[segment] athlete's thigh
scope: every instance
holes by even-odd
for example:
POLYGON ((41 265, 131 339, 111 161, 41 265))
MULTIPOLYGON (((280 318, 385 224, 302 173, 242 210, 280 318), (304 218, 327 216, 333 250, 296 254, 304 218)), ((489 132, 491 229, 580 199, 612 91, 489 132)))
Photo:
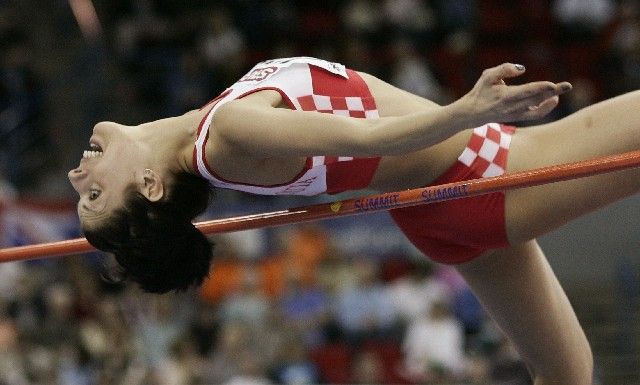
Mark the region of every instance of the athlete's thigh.
MULTIPOLYGON (((517 171, 588 159, 596 157, 640 149, 640 92, 635 92, 589 107, 564 119, 545 125, 521 129, 513 136, 509 157, 507 171, 517 171)), ((506 197, 506 218, 509 239, 514 243, 536 237, 569 221, 614 201, 633 194, 640 190, 640 168, 635 170, 618 172, 507 192, 506 197)))
MULTIPOLYGON (((472 130, 464 130, 437 144, 412 153, 399 156, 387 156, 382 159, 370 187, 382 191, 395 191, 399 189, 412 188, 426 185, 439 176, 455 162, 467 143, 472 130)), ((402 90, 371 75, 364 73, 359 73, 366 83, 375 99, 380 116, 399 116, 439 107, 435 102, 429 100, 402 90)))
POLYGON ((581 381, 591 376, 591 353, 587 340, 568 300, 539 246, 533 240, 522 244, 487 254, 457 267, 480 301, 507 336, 513 341, 517 349, 539 383, 561 383, 565 384, 588 383, 581 381))

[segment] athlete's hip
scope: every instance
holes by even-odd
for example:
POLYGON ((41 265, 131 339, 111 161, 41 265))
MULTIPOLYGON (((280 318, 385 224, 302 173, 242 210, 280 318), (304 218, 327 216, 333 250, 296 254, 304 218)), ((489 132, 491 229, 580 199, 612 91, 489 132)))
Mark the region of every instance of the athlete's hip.
POLYGON ((382 191, 394 191, 420 187, 429 185, 453 165, 468 143, 472 130, 465 130, 438 144, 413 153, 396 156, 386 156, 382 158, 371 182, 370 187, 375 190, 382 191))

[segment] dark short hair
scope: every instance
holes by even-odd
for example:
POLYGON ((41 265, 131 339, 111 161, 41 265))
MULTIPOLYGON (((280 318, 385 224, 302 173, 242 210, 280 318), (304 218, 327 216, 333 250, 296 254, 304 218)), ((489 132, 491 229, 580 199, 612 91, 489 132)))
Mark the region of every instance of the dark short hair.
POLYGON ((152 202, 133 188, 127 190, 123 207, 119 209, 110 217, 97 226, 83 228, 85 237, 96 248, 113 254, 119 265, 116 275, 119 281, 129 279, 138 283, 143 290, 154 293, 165 293, 171 291, 181 291, 201 284, 208 274, 212 257, 213 244, 192 224, 192 220, 207 208, 212 192, 208 182, 194 175, 185 172, 175 175, 167 194, 161 201, 152 202))

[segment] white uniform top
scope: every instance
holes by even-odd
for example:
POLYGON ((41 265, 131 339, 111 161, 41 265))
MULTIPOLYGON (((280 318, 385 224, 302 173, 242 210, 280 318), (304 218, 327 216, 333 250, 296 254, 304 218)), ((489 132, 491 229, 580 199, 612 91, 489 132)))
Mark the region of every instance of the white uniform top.
POLYGON ((291 109, 313 111, 365 118, 379 118, 378 113, 368 89, 360 77, 340 64, 308 57, 296 57, 270 60, 259 63, 244 76, 215 99, 213 106, 201 123, 195 145, 194 162, 200 175, 210 181, 214 186, 264 195, 314 195, 326 192, 330 193, 365 187, 375 171, 379 158, 367 158, 310 156, 303 170, 290 182, 278 185, 262 186, 228 181, 215 174, 205 158, 205 147, 214 114, 223 104, 255 92, 268 89, 278 91, 291 109), (354 162, 354 171, 346 175, 343 162, 354 162), (335 175, 344 182, 329 181, 332 168, 336 170, 335 175))

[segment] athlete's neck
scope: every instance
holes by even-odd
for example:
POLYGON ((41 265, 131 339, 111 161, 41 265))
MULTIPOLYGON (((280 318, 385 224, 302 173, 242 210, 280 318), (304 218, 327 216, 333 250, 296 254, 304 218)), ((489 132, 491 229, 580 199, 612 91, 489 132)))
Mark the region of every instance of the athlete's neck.
POLYGON ((152 156, 151 162, 155 165, 162 165, 171 172, 178 172, 182 171, 194 174, 196 173, 192 165, 192 155, 198 127, 203 117, 206 115, 207 111, 203 110, 195 110, 182 115, 141 124, 137 133, 140 140, 150 148, 152 156))

